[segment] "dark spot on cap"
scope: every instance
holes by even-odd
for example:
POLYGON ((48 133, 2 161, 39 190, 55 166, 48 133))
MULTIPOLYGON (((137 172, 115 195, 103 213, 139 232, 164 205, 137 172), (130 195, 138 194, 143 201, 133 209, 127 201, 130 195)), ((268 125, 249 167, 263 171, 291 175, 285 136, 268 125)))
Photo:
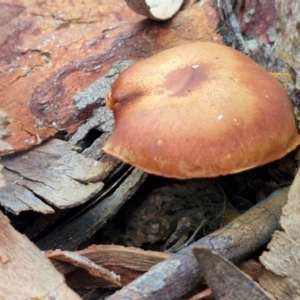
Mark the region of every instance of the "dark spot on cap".
POLYGON ((171 72, 167 75, 166 80, 164 84, 164 88, 171 92, 171 96, 175 96, 177 97, 184 96, 188 93, 193 90, 207 80, 208 76, 208 67, 202 64, 203 65, 193 65, 175 70, 171 72))

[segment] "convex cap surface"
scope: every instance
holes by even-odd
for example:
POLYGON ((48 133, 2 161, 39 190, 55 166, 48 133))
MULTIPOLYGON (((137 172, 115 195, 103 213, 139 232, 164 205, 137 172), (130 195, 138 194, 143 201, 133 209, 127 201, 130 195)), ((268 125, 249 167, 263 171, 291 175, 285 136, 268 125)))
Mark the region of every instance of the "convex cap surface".
POLYGON ((204 42, 197 42, 172 48, 161 52, 130 67, 121 73, 112 86, 111 91, 107 96, 107 107, 113 110, 116 122, 114 132, 105 145, 103 150, 123 161, 150 173, 163 176, 184 179, 202 177, 213 177, 238 172, 262 165, 280 158, 297 147, 300 142, 296 129, 292 104, 283 86, 260 66, 243 54, 231 48, 219 44, 204 42))

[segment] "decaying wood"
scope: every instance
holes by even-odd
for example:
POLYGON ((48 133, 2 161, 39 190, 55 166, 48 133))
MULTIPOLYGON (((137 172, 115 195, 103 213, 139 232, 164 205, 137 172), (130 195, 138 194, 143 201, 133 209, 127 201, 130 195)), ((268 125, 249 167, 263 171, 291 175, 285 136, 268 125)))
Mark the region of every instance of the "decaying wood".
POLYGON ((234 262, 240 260, 266 243, 270 238, 275 229, 279 227, 278 222, 282 207, 286 204, 288 189, 283 189, 271 195, 264 201, 219 230, 205 237, 174 254, 171 257, 155 266, 148 272, 143 275, 108 298, 110 300, 122 299, 125 297, 132 300, 137 299, 176 299, 192 289, 202 278, 197 261, 192 252, 193 247, 200 247, 209 249, 217 253, 234 262))
POLYGON ((251 259, 247 260, 237 264, 237 265, 241 271, 242 271, 251 277, 253 280, 258 282, 258 279, 262 274, 265 268, 264 267, 261 263, 255 260, 251 259))
POLYGON ((198 261, 202 276, 203 276, 207 284, 211 289, 215 298, 222 300, 251 299, 256 300, 269 300, 274 298, 269 295, 250 277, 244 273, 232 263, 220 255, 214 253, 207 249, 195 247, 193 251, 198 261))
POLYGON ((7 217, 0 212, 0 296, 1 299, 12 299, 16 300, 31 299, 41 299, 72 300, 81 299, 78 295, 73 292, 65 283, 63 276, 59 273, 41 251, 24 236, 19 233, 11 226, 7 217))
POLYGON ((50 249, 59 249, 72 251, 77 249, 80 244, 87 239, 106 223, 108 219, 112 217, 120 208, 136 191, 144 181, 148 175, 137 169, 134 169, 130 174, 118 187, 112 194, 108 196, 95 206, 80 216, 80 218, 76 218, 56 230, 52 231, 50 235, 42 239, 37 243, 41 249, 47 250, 50 249))
POLYGON ((238 23, 237 17, 233 9, 232 1, 230 0, 215 0, 215 6, 219 13, 223 28, 224 27, 226 27, 226 31, 227 33, 224 37, 225 41, 227 44, 231 44, 233 48, 237 49, 242 52, 246 51, 245 50, 245 42, 244 38, 241 33, 239 22, 238 23))
POLYGON ((13 134, 7 139, 15 151, 29 149, 55 134, 59 129, 73 134, 81 123, 91 117, 93 110, 101 106, 98 91, 89 87, 105 75, 116 61, 139 60, 167 48, 192 41, 210 41, 221 42, 221 36, 216 33, 218 17, 212 5, 212 0, 207 0, 188 5, 171 20, 163 23, 146 20, 133 13, 127 6, 124 0, 116 0, 112 3, 103 0, 75 2, 58 0, 42 4, 36 0, 24 0, 21 4, 15 0, 3 0, 0 7, 2 12, 0 26, 0 83, 1 89, 0 108, 7 112, 13 121, 8 128, 13 134), (83 102, 82 93, 90 96, 87 102, 83 102))
MULTIPOLYGON (((273 17, 274 20, 271 29, 266 32, 270 32, 270 39, 274 38, 274 32, 277 33, 274 41, 275 45, 272 49, 271 56, 268 61, 268 68, 272 70, 288 72, 291 76, 291 80, 285 83, 284 84, 292 99, 297 109, 297 118, 299 121, 300 112, 299 114, 300 108, 300 56, 299 52, 300 46, 300 33, 299 28, 300 8, 297 1, 291 0, 285 1, 275 0, 276 18, 273 17)), ((268 6, 265 11, 269 11, 268 6)))
POLYGON ((92 245, 86 249, 74 252, 57 250, 46 252, 47 257, 51 260, 55 267, 64 275, 69 286, 75 288, 117 288, 126 285, 150 269, 154 265, 169 257, 172 254, 165 252, 145 251, 139 248, 127 247, 112 245, 92 245), (102 272, 98 272, 99 267, 102 272), (110 278, 106 276, 110 274, 110 278), (90 262, 88 265, 87 260, 90 262), (111 278, 109 282, 107 281, 111 278))
POLYGON ((23 178, 18 173, 12 172, 4 168, 3 173, 4 177, 6 181, 6 186, 1 189, 0 197, 0 201, 1 205, 8 211, 12 212, 16 215, 23 211, 27 211, 31 210, 45 214, 54 213, 54 209, 50 206, 45 203, 39 198, 27 187, 23 185, 23 178))
POLYGON ((5 141, 4 141, 10 134, 8 130, 6 128, 9 123, 9 121, 7 115, 7 114, 0 110, 0 153, 6 151, 10 150, 12 147, 5 141))
POLYGON ((243 3, 237 7, 236 11, 241 31, 246 41, 246 47, 250 56, 261 65, 273 72, 286 72, 289 76, 282 82, 297 108, 297 116, 299 119, 300 103, 300 95, 299 91, 300 87, 299 73, 300 67, 300 57, 299 52, 294 49, 299 49, 300 45, 299 19, 300 13, 300 8, 296 0, 291 0, 284 1, 280 0, 260 1, 255 0, 241 1, 237 1, 243 3))
POLYGON ((21 211, 30 209, 45 213, 50 213, 54 210, 40 200, 42 199, 47 203, 61 209, 75 206, 83 203, 90 199, 101 191, 104 185, 102 181, 112 170, 115 166, 115 160, 97 161, 77 153, 75 148, 70 144, 57 139, 54 139, 30 151, 3 158, 2 162, 5 169, 5 175, 7 182, 7 186, 1 190, 1 203, 9 210, 17 214, 21 211))
POLYGON ((298 171, 288 195, 288 202, 283 208, 280 221, 283 231, 275 231, 271 241, 268 246, 269 251, 263 253, 260 260, 267 269, 258 280, 264 288, 275 296, 276 299, 300 299, 300 254, 299 250, 300 246, 300 235, 299 231, 300 223, 300 204, 299 200, 300 196, 300 172, 298 171))

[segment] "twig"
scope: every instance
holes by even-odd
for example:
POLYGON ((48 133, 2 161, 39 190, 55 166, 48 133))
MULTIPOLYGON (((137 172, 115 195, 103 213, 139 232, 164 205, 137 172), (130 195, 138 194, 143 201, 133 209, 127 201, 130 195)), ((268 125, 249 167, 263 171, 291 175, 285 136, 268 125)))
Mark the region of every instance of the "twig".
POLYGON ((197 261, 193 254, 192 249, 195 247, 202 247, 210 249, 219 254, 234 262, 241 260, 254 251, 267 243, 275 229, 279 227, 279 219, 281 212, 281 208, 286 204, 288 189, 281 189, 270 196, 265 200, 221 229, 203 238, 187 247, 172 255, 166 260, 154 266, 146 273, 108 298, 109 300, 128 299, 126 300, 149 299, 153 300, 160 299, 176 299, 191 290, 198 283, 203 279, 200 272, 197 261))

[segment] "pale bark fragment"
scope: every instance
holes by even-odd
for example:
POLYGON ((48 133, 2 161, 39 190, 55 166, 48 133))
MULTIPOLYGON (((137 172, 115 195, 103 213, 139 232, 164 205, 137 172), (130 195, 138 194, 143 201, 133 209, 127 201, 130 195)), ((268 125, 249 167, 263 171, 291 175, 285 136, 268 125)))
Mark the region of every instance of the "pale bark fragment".
POLYGON ((29 241, 27 237, 19 233, 11 226, 7 217, 0 212, 0 296, 1 299, 12 299, 16 300, 33 299, 40 299, 49 300, 53 299, 60 300, 76 300, 82 299, 66 285, 64 277, 55 269, 51 263, 37 247, 29 241))
POLYGON ((300 298, 300 254, 299 250, 300 246, 300 236, 299 232, 300 222, 300 204, 299 200, 300 196, 300 172, 298 172, 288 194, 288 203, 283 207, 280 221, 283 231, 275 231, 271 241, 268 246, 269 252, 264 252, 260 258, 261 261, 267 269, 260 278, 259 281, 264 288, 271 293, 278 299, 296 299, 300 298))
POLYGON ((54 265, 60 272, 66 276, 66 280, 69 286, 75 288, 117 288, 126 285, 148 270, 154 265, 169 257, 171 253, 164 252, 147 251, 137 248, 114 245, 93 245, 85 249, 79 251, 73 252, 57 250, 53 251, 50 250, 46 252, 47 257, 51 260, 54 265), (88 259, 90 263, 88 265, 84 259, 88 259))
POLYGON ((79 154, 71 144, 57 139, 54 139, 28 152, 17 154, 3 158, 2 162, 6 170, 7 178, 7 186, 1 190, 1 194, 0 198, 4 201, 3 205, 16 214, 25 209, 18 208, 14 211, 14 205, 9 206, 7 199, 12 198, 12 190, 15 194, 15 198, 26 204, 33 210, 45 213, 50 213, 54 211, 48 206, 45 206, 36 196, 43 200, 49 204, 61 209, 68 208, 84 203, 92 197, 101 191, 104 185, 102 181, 112 170, 116 164, 114 160, 106 160, 105 162, 97 161, 79 154), (22 196, 23 191, 28 198, 22 196))

